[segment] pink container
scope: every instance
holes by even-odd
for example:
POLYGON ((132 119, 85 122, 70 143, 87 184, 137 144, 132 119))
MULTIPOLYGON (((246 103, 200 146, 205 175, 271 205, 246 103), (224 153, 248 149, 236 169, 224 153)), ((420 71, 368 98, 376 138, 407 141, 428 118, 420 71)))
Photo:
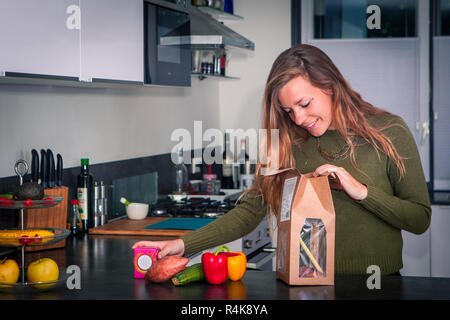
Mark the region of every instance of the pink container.
POLYGON ((160 249, 153 247, 143 247, 139 248, 134 248, 134 278, 144 278, 147 271, 157 259, 157 255, 160 249))

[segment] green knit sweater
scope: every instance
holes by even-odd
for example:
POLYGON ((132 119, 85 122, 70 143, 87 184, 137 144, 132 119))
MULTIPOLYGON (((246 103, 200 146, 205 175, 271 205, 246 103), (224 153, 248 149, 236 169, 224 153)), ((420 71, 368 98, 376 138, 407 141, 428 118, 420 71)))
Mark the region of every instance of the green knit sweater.
MULTIPOLYGON (((382 152, 378 154, 372 146, 361 139, 355 151, 357 165, 363 173, 355 169, 351 164, 348 157, 343 160, 331 162, 323 158, 317 149, 316 139, 312 137, 302 144, 301 148, 293 147, 297 168, 303 173, 313 172, 318 166, 328 163, 345 168, 356 180, 368 187, 368 196, 362 201, 353 200, 342 190, 332 190, 332 194, 336 217, 335 250, 335 274, 366 274, 367 266, 376 265, 380 267, 382 274, 388 274, 396 272, 402 268, 402 248, 403 244, 401 230, 419 234, 425 232, 430 225, 431 215, 430 201, 419 155, 414 139, 403 119, 394 115, 383 115, 366 119, 375 127, 383 126, 387 122, 402 125, 389 128, 383 132, 391 139, 399 154, 403 157, 407 175, 401 179, 396 166, 382 152)), ((186 255, 238 239, 252 231, 267 214, 266 206, 259 197, 249 193, 235 208, 220 218, 204 227, 183 236, 186 255)), ((320 139, 321 148, 329 153, 339 151, 345 142, 336 130, 328 130, 320 139)))

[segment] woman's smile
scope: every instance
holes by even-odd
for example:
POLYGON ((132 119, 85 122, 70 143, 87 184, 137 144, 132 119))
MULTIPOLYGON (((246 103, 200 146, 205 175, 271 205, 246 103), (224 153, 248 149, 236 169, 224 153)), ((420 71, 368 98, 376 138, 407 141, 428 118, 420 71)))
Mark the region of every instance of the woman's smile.
POLYGON ((319 119, 317 119, 309 125, 308 124, 305 128, 308 130, 312 130, 314 128, 317 123, 319 119))

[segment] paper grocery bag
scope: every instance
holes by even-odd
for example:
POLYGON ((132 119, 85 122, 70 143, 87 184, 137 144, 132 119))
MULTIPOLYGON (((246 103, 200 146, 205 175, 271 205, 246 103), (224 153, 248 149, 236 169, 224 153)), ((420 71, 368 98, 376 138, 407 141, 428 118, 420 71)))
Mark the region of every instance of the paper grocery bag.
POLYGON ((295 169, 285 169, 278 172, 284 179, 281 208, 277 215, 278 232, 277 243, 277 254, 276 273, 277 277, 290 285, 334 285, 335 219, 335 214, 329 182, 327 176, 313 177, 312 173, 306 174, 301 174, 295 169))

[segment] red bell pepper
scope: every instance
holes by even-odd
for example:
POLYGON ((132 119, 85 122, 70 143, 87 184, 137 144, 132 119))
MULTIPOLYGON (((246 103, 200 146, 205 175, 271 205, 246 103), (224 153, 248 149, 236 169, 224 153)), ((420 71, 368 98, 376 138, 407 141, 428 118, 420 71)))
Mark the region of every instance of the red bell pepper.
POLYGON ((220 246, 214 253, 207 252, 202 255, 202 266, 204 274, 206 279, 209 283, 214 285, 223 283, 227 280, 228 272, 228 256, 224 254, 220 254, 218 253, 224 250, 224 246, 220 246))

